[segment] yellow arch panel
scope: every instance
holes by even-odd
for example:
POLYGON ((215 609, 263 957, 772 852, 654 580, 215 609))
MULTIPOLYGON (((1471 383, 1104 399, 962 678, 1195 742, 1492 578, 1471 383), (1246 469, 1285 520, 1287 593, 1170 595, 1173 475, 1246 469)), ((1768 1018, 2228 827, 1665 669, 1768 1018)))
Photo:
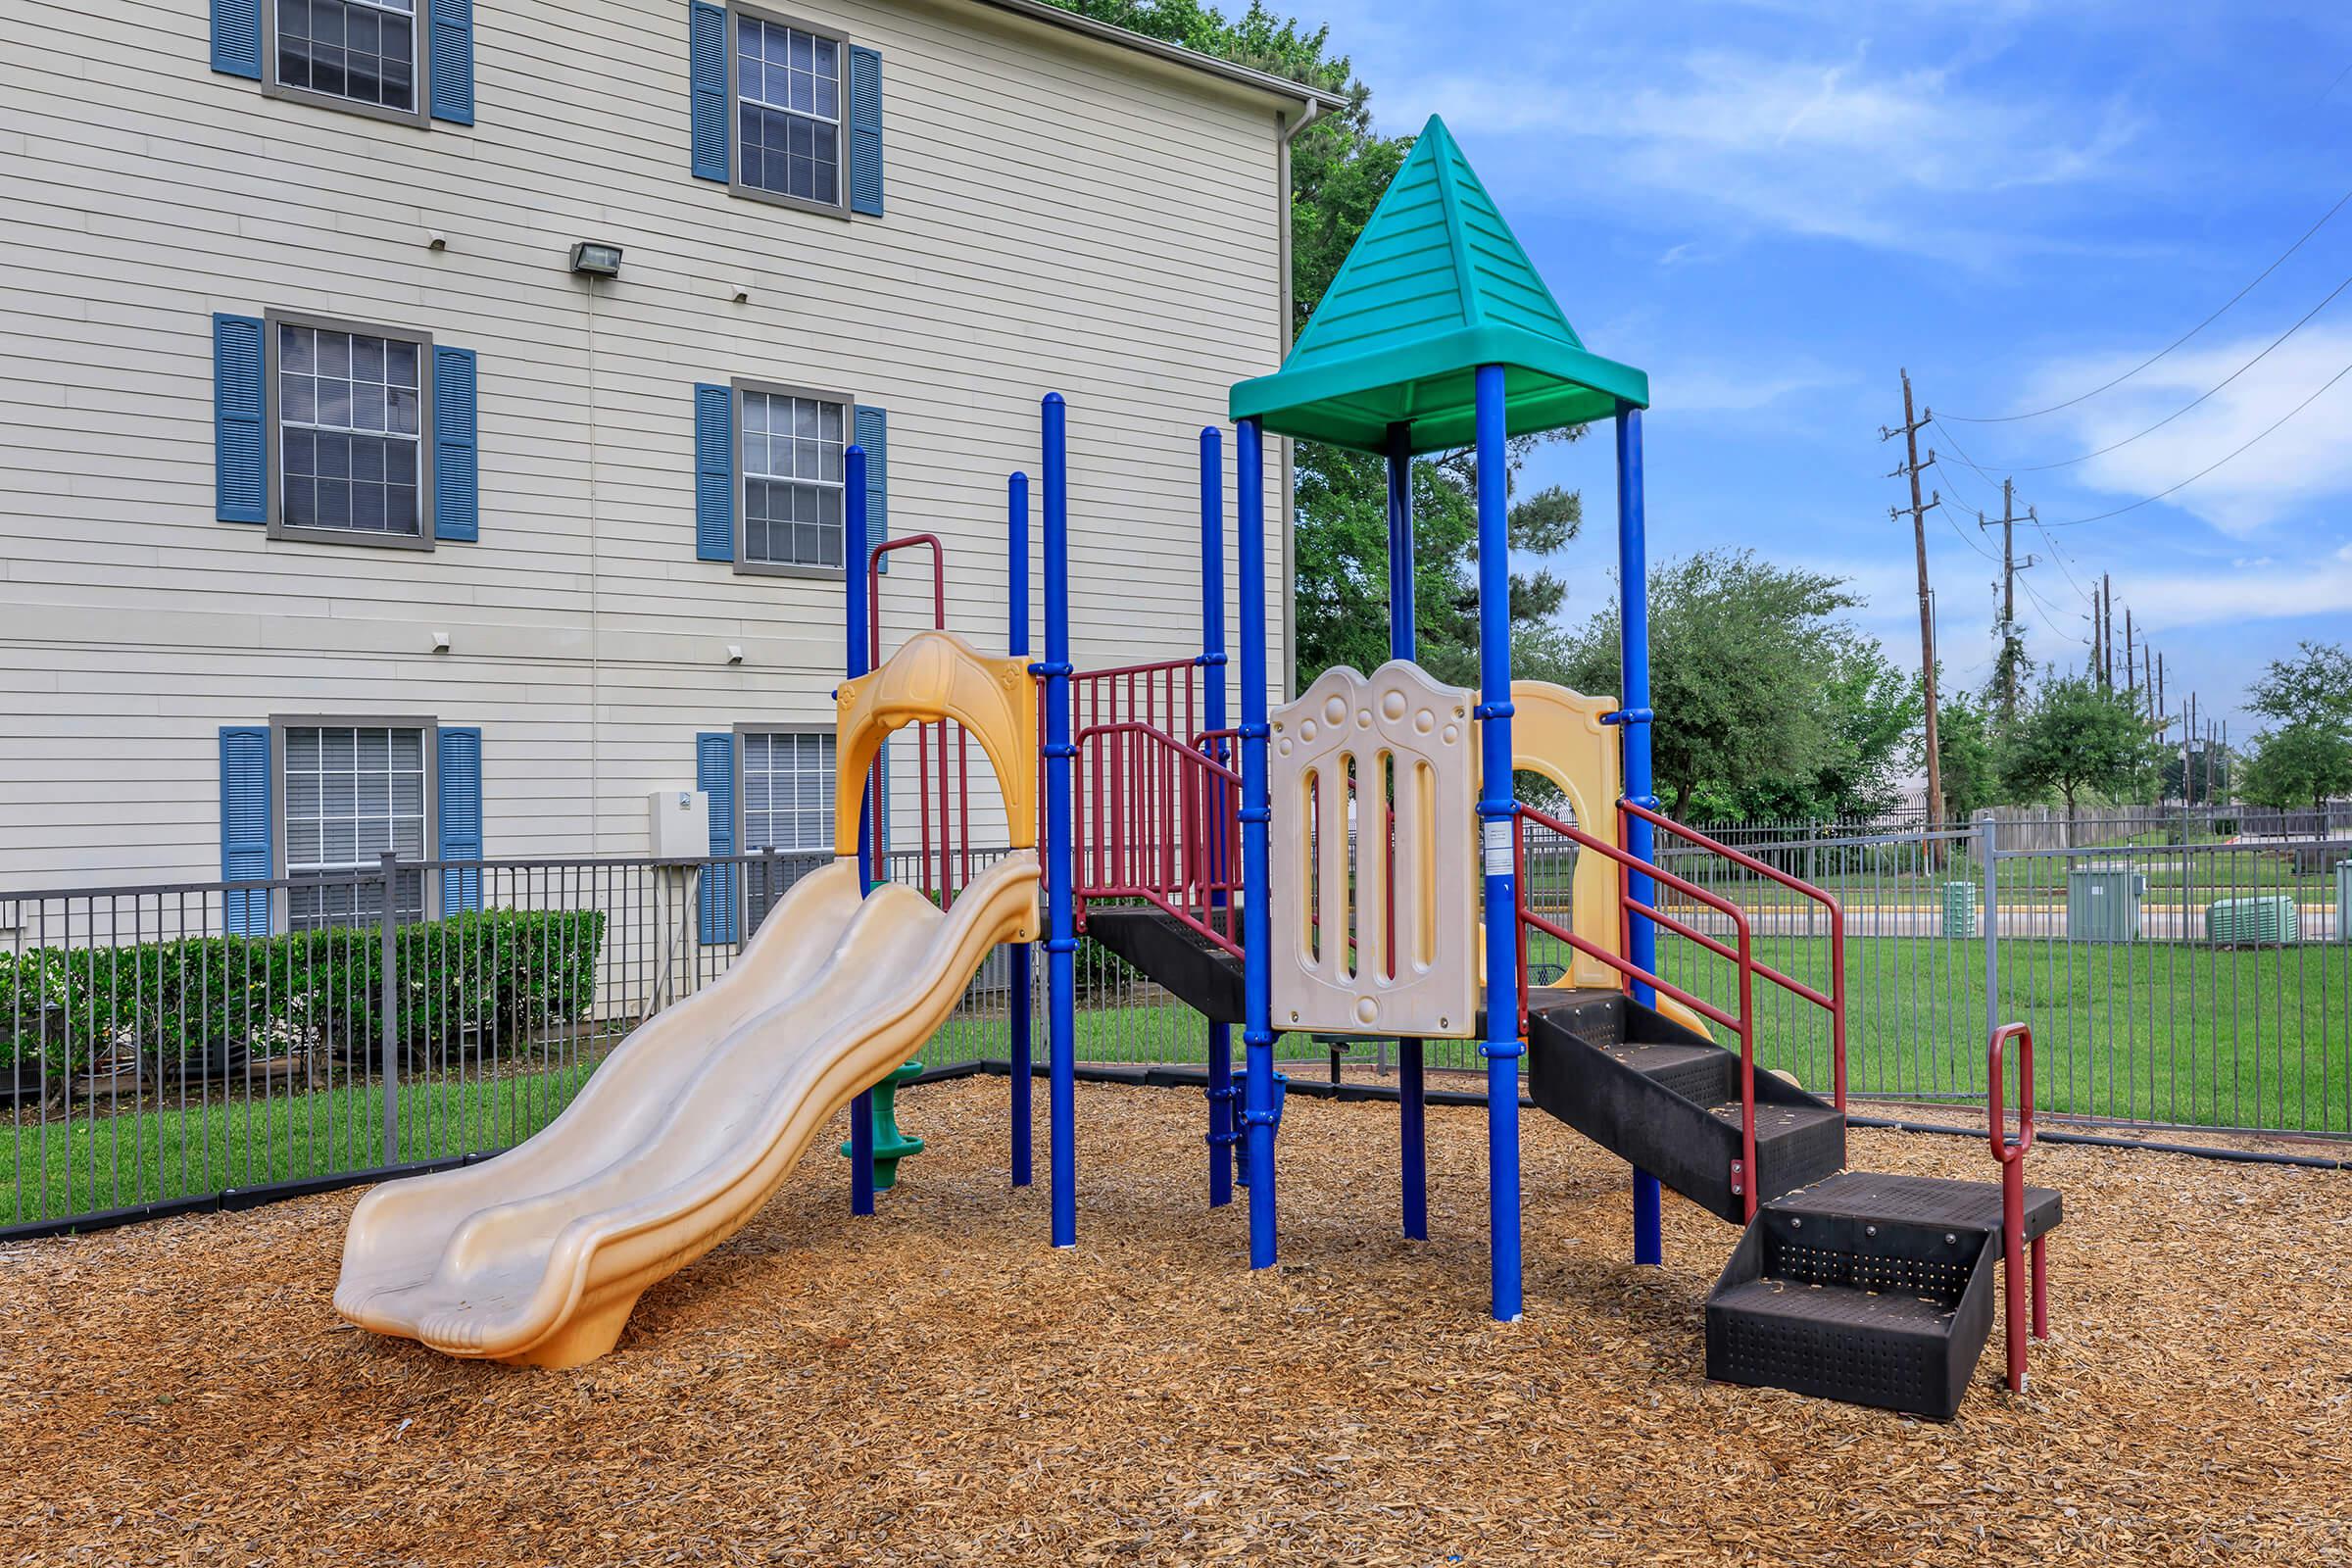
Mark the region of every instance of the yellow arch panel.
POLYGON ((953 718, 979 741, 1000 782, 1012 849, 1030 849, 1036 846, 1038 755, 1036 686, 1023 658, 983 656, 959 635, 929 629, 913 635, 878 668, 837 687, 836 855, 855 855, 864 780, 885 738, 903 725, 953 718))
MULTIPOLYGON (((1512 684, 1514 769, 1541 774, 1564 792, 1577 827, 1616 845, 1620 843, 1617 803, 1622 793, 1620 737, 1600 719, 1619 706, 1613 697, 1587 696, 1550 683, 1523 679, 1512 684)), ((1621 958, 1616 869, 1600 855, 1579 856, 1571 891, 1572 930, 1621 958)), ((1582 953, 1572 955, 1569 984, 1581 987, 1623 988, 1619 974, 1582 953)))

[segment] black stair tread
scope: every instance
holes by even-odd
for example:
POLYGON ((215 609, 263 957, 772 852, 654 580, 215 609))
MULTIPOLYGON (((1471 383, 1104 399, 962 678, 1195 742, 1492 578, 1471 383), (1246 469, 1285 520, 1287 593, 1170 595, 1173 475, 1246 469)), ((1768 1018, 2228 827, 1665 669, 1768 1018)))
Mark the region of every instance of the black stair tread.
POLYGON ((1802 1284, 1775 1279, 1757 1279, 1727 1288, 1712 1298, 1708 1306, 1743 1315, 1879 1332, 1944 1338, 1951 1334, 1956 1308, 1912 1295, 1892 1292, 1876 1293, 1845 1286, 1802 1284))
MULTIPOLYGON (((1780 1212, 1873 1221, 1905 1222, 1931 1227, 1995 1232, 2002 1220, 2002 1192, 2000 1184, 1847 1170, 1771 1200, 1766 1206, 1780 1212)), ((2062 1219, 2062 1197, 2056 1190, 2030 1186, 2025 1189, 2025 1240, 2031 1241, 2057 1227, 2062 1219)), ((1759 1105, 1759 1138, 1762 1134, 1764 1107, 1759 1105)))
MULTIPOLYGON (((1756 1135, 1759 1145, 1781 1138, 1792 1136, 1830 1122, 1843 1123, 1843 1114, 1832 1106, 1758 1101, 1755 1117, 1756 1135)), ((1742 1104, 1737 1099, 1706 1106, 1708 1113, 1736 1128, 1742 1124, 1742 1104)))

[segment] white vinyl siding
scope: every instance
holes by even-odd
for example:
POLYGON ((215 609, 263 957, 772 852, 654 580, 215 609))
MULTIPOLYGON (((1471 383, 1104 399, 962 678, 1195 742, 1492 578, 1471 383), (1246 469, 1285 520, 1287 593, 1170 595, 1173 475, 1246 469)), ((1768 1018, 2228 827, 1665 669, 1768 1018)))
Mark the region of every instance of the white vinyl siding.
MULTIPOLYGON (((890 411, 890 513, 897 532, 937 532, 949 550, 948 621, 986 651, 1004 646, 1005 474, 1038 466, 1038 398, 1053 389, 1069 398, 1072 653, 1082 668, 1199 653, 1198 430, 1222 421, 1231 383, 1277 368, 1282 350, 1275 105, 978 5, 785 2, 780 9, 883 52, 890 221, 806 222, 686 173, 686 19, 663 6, 561 9, 476 0, 480 123, 431 134, 259 94, 207 69, 205 8, 135 0, 98 9, 29 0, 0 8, 0 45, 55 68, 15 74, 0 147, 12 181, 0 405, 0 888, 219 876, 218 730, 224 714, 462 713, 500 737, 485 759, 486 835, 503 857, 643 853, 649 791, 691 784, 692 734, 740 721, 829 728, 843 659, 843 581, 717 571, 694 560, 692 385, 750 373, 846 393, 890 411), (413 323, 480 354, 480 543, 426 552, 278 540, 215 519, 210 314, 278 309, 381 325, 413 323), (564 271, 564 247, 586 236, 627 248, 623 281, 589 284, 564 271), (129 50, 158 65, 128 80, 108 67, 129 50)), ((881 593, 885 650, 930 621, 929 573, 902 555, 881 593)), ((1268 444, 1266 571, 1280 599, 1279 442, 1268 444)), ((983 767, 974 781, 975 844, 1003 838, 983 767)), ((1042 552, 1032 564, 1032 646, 1043 651, 1042 552)), ((1227 626, 1240 625, 1228 493, 1227 626)))

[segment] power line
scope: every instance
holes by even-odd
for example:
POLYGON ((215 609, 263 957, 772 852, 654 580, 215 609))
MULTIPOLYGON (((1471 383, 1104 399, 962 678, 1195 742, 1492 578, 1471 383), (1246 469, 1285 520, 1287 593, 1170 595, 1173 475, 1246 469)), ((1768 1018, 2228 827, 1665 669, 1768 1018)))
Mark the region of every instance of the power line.
POLYGON ((2352 364, 2348 364, 2300 404, 2239 447, 2214 463, 2162 491, 2107 512, 2086 516, 2042 524, 2045 528, 2078 526, 2117 516, 2165 498, 2211 473, 2250 449, 2303 411, 2352 371, 2352 364))
POLYGON ((1946 416, 1962 422, 1979 423, 2013 422, 2057 412, 2098 395, 2133 377, 2182 346, 2245 297, 2299 249, 2352 200, 2352 190, 2347 190, 2317 221, 2227 302, 2160 351, 2121 374, 2075 397, 2043 408, 2008 416, 1946 416))
POLYGON ((2194 409, 2230 384, 2292 336, 2348 288, 2352 288, 2352 275, 2347 275, 2333 290, 2293 324, 2222 381, 2148 427, 2096 450, 2064 460, 2037 465, 2018 466, 2013 471, 2035 472, 2067 467, 2106 455, 2155 432, 2194 409))

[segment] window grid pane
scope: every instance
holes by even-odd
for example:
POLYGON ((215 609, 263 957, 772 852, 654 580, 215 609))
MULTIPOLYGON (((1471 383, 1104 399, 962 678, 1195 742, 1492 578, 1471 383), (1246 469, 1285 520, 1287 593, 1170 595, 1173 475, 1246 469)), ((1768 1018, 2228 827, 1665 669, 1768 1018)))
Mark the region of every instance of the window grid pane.
POLYGON ((420 537, 419 475, 422 356, 418 344, 401 339, 281 323, 277 327, 282 522, 286 527, 334 529, 420 537))
POLYGON ((831 206, 841 201, 840 47, 832 40, 748 16, 736 18, 736 84, 739 123, 739 178, 753 188, 831 206))
POLYGON ((277 80, 279 84, 407 113, 416 111, 416 24, 412 0, 275 0, 277 80))
POLYGON ((842 403, 788 394, 746 391, 741 398, 740 466, 744 477, 745 557, 756 564, 840 567, 844 552, 844 474, 847 412, 842 403))
POLYGON ((769 733, 745 733, 742 743, 743 850, 755 855, 772 847, 790 858, 772 868, 759 861, 747 868, 746 893, 750 925, 755 930, 777 899, 831 852, 835 750, 832 734, 769 733))
MULTIPOLYGON (((352 877, 351 872, 374 870, 386 850, 409 861, 426 858, 424 749, 421 729, 361 726, 297 726, 284 731, 285 872, 292 879, 316 874, 320 880, 289 889, 288 904, 291 927, 302 930, 381 918, 381 882, 352 877)), ((408 923, 424 917, 422 873, 406 871, 395 876, 395 918, 408 923)))

